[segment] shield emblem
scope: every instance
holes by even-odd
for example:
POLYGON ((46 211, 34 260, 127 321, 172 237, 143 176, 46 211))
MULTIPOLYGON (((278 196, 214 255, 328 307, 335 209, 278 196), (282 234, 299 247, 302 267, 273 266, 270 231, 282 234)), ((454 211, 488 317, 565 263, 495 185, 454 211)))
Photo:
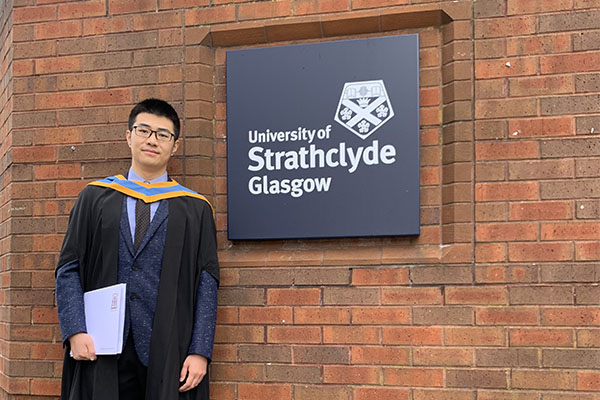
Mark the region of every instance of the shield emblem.
POLYGON ((336 112, 334 120, 364 140, 394 116, 394 114, 391 103, 387 94, 383 80, 372 80, 374 81, 352 82, 345 83, 336 112))

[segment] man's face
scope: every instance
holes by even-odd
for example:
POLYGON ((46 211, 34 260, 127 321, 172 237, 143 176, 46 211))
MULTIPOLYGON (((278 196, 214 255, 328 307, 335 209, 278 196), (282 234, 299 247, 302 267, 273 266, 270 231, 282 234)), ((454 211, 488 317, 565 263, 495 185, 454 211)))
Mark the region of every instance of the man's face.
MULTIPOLYGON (((175 141, 173 136, 168 142, 157 140, 157 133, 153 133, 148 137, 141 137, 136 134, 136 129, 132 127, 132 131, 126 130, 126 138, 132 154, 132 167, 136 170, 142 172, 161 174, 165 171, 168 162, 171 156, 177 149, 179 145, 179 140, 175 141)), ((132 126, 147 130, 158 131, 158 135, 169 133, 174 133, 174 126, 171 120, 165 117, 147 113, 141 113, 137 115, 134 125, 132 126)))

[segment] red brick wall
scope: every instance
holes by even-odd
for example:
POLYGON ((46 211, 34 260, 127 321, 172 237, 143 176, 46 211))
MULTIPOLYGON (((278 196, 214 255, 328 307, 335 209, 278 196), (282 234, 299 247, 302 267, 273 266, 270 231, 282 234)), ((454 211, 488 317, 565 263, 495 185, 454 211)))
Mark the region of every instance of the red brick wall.
POLYGON ((293 0, 279 1, 207 0, 15 0, 2 4, 2 79, 0 87, 0 171, 3 180, 0 195, 0 398, 46 397, 58 395, 62 352, 54 305, 53 270, 71 206, 78 191, 90 180, 126 170, 129 151, 123 142, 127 114, 133 103, 152 95, 170 100, 184 117, 184 146, 169 171, 187 185, 209 196, 216 206, 222 269, 219 318, 212 374, 213 399, 482 400, 600 399, 600 328, 598 273, 600 225, 600 0, 484 0, 470 1, 412 0, 293 0), (353 38, 419 32, 421 76, 421 235, 417 238, 382 238, 237 242, 226 241, 226 152, 225 53, 230 48, 353 38))

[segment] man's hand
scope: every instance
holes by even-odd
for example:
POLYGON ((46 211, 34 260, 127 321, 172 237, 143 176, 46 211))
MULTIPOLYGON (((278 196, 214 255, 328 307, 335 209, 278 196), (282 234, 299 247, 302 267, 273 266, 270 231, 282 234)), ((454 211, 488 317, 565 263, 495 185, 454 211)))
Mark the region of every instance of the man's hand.
POLYGON ((97 357, 96 356, 95 349, 92 337, 86 333, 78 333, 73 335, 68 339, 70 343, 71 350, 73 354, 74 360, 95 361, 97 357))
POLYGON ((208 360, 204 356, 197 354, 189 354, 185 360, 180 375, 180 382, 186 382, 179 389, 180 392, 184 392, 194 388, 200 383, 206 374, 207 370, 208 360))

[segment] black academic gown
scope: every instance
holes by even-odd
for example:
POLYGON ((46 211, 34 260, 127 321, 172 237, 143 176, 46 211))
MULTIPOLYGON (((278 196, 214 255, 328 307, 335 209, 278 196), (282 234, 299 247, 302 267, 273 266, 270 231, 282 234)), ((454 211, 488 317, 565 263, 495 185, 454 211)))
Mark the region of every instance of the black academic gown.
MULTIPOLYGON (((179 375, 190 345, 193 327, 196 293, 202 269, 206 269, 218 282, 219 274, 216 246, 216 230, 210 204, 197 198, 183 196, 170 199, 166 238, 157 303, 152 332, 147 380, 146 400, 208 400, 208 374, 198 387, 188 392, 179 393, 179 375)), ((119 226, 124 195, 112 189, 88 185, 81 193, 71 213, 57 268, 73 260, 79 260, 79 271, 83 290, 88 291, 117 283, 119 235, 119 226)), ((62 400, 118 400, 117 356, 99 356, 95 362, 76 361, 69 355, 70 347, 67 341, 63 369, 62 400)))

